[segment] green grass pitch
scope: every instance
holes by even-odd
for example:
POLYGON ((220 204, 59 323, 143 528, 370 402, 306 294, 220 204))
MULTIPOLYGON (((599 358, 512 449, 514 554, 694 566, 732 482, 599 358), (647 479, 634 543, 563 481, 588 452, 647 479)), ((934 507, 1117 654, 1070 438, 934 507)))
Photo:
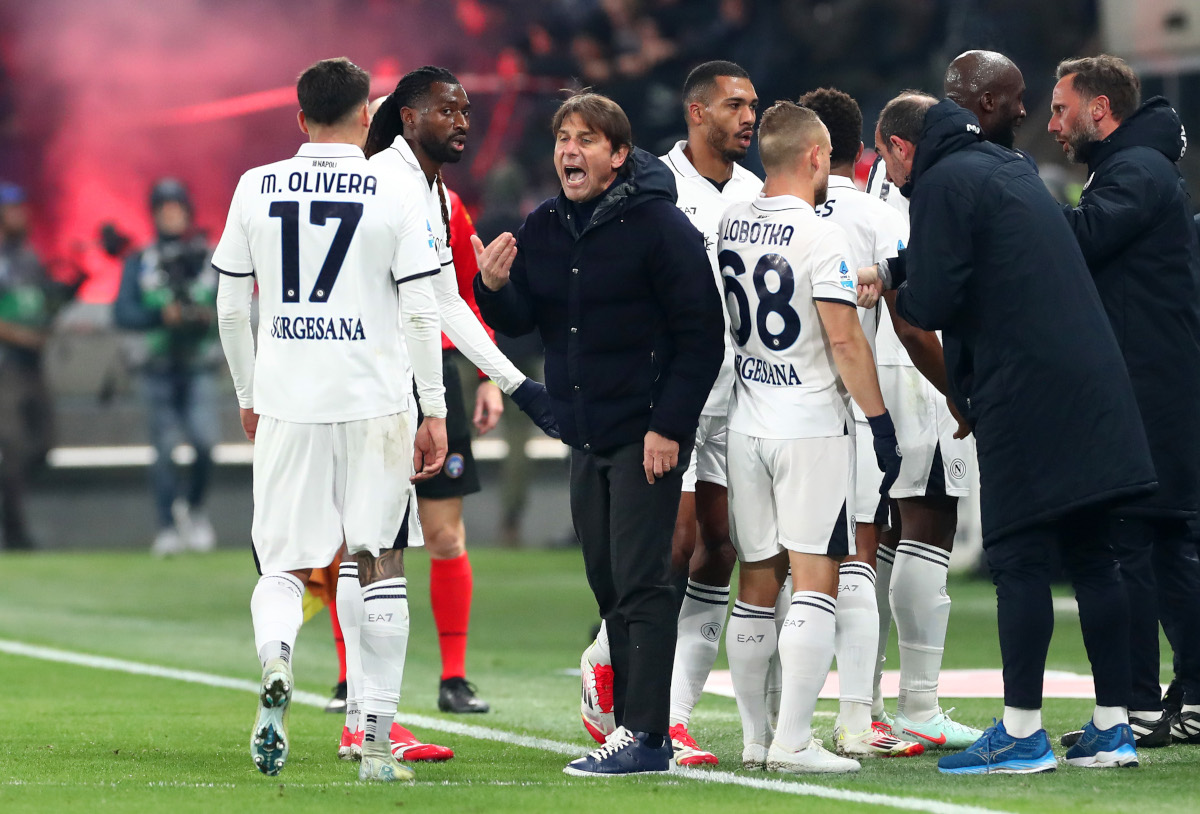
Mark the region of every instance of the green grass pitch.
MULTIPOLYGON (((413 727, 420 737, 455 747, 457 758, 443 765, 417 764, 418 780, 414 785, 372 786, 356 784, 356 766, 335 759, 342 718, 296 704, 291 717, 292 756, 279 778, 261 776, 249 760, 247 743, 256 703, 252 692, 0 653, 0 812, 115 811, 127 812, 280 811, 590 812, 595 811, 825 811, 888 810, 874 798, 830 799, 672 776, 592 782, 563 776, 564 754, 413 727)), ((0 556, 0 640, 246 680, 258 678, 248 604, 256 576, 248 552, 225 551, 158 562, 144 554, 84 553, 0 556)), ((482 550, 473 553, 476 589, 468 667, 494 712, 466 719, 436 712, 438 665, 436 637, 427 599, 428 559, 419 549, 408 556, 412 628, 401 713, 578 745, 581 752, 590 745, 578 719, 578 679, 563 673, 576 666, 595 612, 578 553, 482 550)), ((780 782, 893 797, 909 810, 965 814, 968 807, 1015 812, 1179 812, 1200 810, 1200 748, 1178 746, 1143 753, 1140 769, 1095 771, 1063 766, 1051 776, 943 777, 936 772, 936 754, 914 759, 867 761, 857 777, 780 782)), ((954 602, 945 659, 946 668, 998 667, 992 587, 958 578, 950 586, 954 602)), ((692 733, 722 759, 721 772, 774 780, 776 776, 732 770, 740 764, 740 724, 733 700, 705 695, 693 719, 692 733)), ((323 611, 302 629, 296 650, 297 688, 325 695, 337 674, 327 615, 323 611)), ((1062 611, 1048 667, 1086 673, 1087 665, 1074 614, 1062 611)), ((1089 701, 1048 700, 1045 713, 1052 737, 1086 721, 1089 701)), ((1000 700, 944 700, 959 719, 982 727, 1001 711, 1000 700)), ((818 732, 828 738, 833 720, 828 714, 818 719, 818 732)))

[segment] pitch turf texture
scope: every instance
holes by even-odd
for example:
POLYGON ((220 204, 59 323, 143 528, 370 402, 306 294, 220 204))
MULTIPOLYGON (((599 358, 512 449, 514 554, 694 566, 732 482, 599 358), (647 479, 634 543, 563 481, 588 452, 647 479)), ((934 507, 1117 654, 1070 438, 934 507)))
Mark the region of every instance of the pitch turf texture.
MULTIPOLYGON (((1138 812, 1196 811, 1200 806, 1200 748, 1180 746, 1142 753, 1141 768, 1099 771, 1062 766, 1055 774, 1035 776, 945 777, 936 772, 936 754, 914 759, 865 761, 858 776, 794 780, 740 769, 740 724, 733 699, 705 696, 694 715, 692 732, 722 760, 720 784, 680 775, 602 781, 567 778, 560 770, 569 757, 557 752, 414 727, 420 737, 455 747, 458 757, 446 764, 419 764, 414 785, 358 785, 356 766, 335 759, 342 718, 296 703, 291 715, 291 757, 282 775, 270 779, 255 771, 246 746, 257 700, 251 692, 0 652, 0 812, 34 811, 427 811, 530 812, 551 811, 788 811, 911 810, 963 814, 970 810, 1138 812), (737 776, 769 781, 764 789, 732 785, 737 776)), ((253 681, 258 676, 248 606, 255 576, 248 553, 225 551, 158 562, 143 554, 0 555, 0 639, 74 653, 253 681)), ((542 748, 590 747, 578 720, 578 679, 563 672, 576 666, 595 613, 577 552, 473 552, 476 588, 468 666, 493 713, 465 718, 436 712, 438 657, 427 593, 428 559, 419 550, 408 557, 412 627, 401 712, 448 726, 468 724, 543 740, 542 748)), ((984 582, 955 579, 950 587, 954 603, 944 665, 950 669, 999 666, 992 587, 984 582)), ((327 615, 323 611, 302 629, 296 649, 297 689, 325 696, 337 673, 327 615)), ((1062 609, 1048 667, 1086 673, 1087 663, 1074 614, 1062 609)), ((1046 724, 1053 736, 1085 722, 1091 709, 1087 701, 1049 700, 1046 724)), ((1000 700, 946 700, 960 720, 983 726, 1002 710, 1000 700)), ((834 720, 828 714, 817 719, 818 732, 828 740, 834 720)))

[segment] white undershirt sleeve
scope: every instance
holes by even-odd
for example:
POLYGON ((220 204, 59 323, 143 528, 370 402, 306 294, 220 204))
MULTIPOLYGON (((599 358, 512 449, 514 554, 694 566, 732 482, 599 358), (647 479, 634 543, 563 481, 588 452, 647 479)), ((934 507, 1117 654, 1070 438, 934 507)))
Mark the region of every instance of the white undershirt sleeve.
POLYGON ((232 377, 240 408, 253 409, 253 388, 255 357, 255 349, 251 326, 251 304, 255 282, 253 276, 231 276, 227 274, 220 274, 216 304, 219 335, 232 377))
POLYGON ((439 273, 411 278, 400 286, 400 318, 416 383, 421 410, 426 417, 445 418, 446 412, 444 384, 442 378, 441 349, 441 328, 433 279, 445 275, 444 271, 439 273))
POLYGON ((527 378, 497 347, 491 339, 475 314, 458 292, 456 271, 451 264, 434 277, 434 284, 441 321, 441 328, 454 344, 471 362, 500 387, 505 394, 511 395, 527 378))

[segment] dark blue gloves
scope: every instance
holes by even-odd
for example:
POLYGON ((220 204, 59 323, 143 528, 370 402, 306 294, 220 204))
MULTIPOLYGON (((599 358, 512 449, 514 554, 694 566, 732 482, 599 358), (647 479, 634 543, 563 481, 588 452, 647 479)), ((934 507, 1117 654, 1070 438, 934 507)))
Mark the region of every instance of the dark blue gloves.
POLYGON ((881 501, 876 511, 874 521, 878 525, 888 525, 889 495, 890 489, 897 479, 901 468, 902 456, 897 440, 895 428, 889 413, 885 410, 881 415, 867 418, 873 437, 873 446, 879 468, 884 474, 880 488, 881 501))
POLYGON ((523 412, 528 415, 539 428, 549 436, 557 439, 561 437, 559 427, 552 411, 546 388, 543 384, 527 377, 511 395, 512 399, 523 412))

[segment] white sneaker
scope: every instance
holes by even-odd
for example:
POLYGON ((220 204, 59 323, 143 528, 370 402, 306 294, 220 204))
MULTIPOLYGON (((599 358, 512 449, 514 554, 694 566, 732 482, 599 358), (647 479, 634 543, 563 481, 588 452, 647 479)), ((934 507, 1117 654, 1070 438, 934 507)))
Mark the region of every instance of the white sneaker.
POLYGON ((600 648, 595 640, 583 653, 581 660, 581 681, 582 687, 581 716, 585 729, 597 742, 603 744, 616 729, 615 716, 613 709, 613 691, 614 675, 612 665, 598 662, 597 655, 600 648))
POLYGON ((203 553, 211 552, 216 547, 216 536, 215 531, 206 513, 201 510, 189 510, 188 515, 188 530, 186 542, 189 548, 193 551, 203 553))
POLYGON ((835 774, 857 772, 861 767, 857 760, 838 756, 824 748, 820 741, 814 737, 799 751, 790 752, 773 743, 767 755, 766 767, 767 771, 776 771, 800 774, 831 773, 835 774))
POLYGON ((253 762, 262 773, 271 776, 277 775, 285 765, 289 749, 287 729, 293 681, 290 665, 281 657, 268 662, 263 671, 259 708, 251 737, 250 750, 253 762))
POLYGON ((761 744, 753 743, 744 746, 742 757, 742 765, 744 770, 763 770, 766 766, 768 751, 768 747, 761 744))
POLYGON ((359 781, 398 782, 409 782, 415 780, 415 774, 412 769, 398 762, 390 752, 381 755, 376 752, 363 750, 358 777, 359 781))
POLYGON ((153 556, 164 557, 180 554, 186 550, 186 546, 182 537, 174 527, 160 529, 153 542, 150 551, 153 556))
POLYGON ((834 731, 834 741, 837 754, 854 758, 871 757, 909 757, 918 756, 924 753, 924 747, 919 743, 902 740, 894 736, 890 726, 883 723, 874 723, 865 731, 855 734, 850 733, 848 729, 839 722, 834 731))

